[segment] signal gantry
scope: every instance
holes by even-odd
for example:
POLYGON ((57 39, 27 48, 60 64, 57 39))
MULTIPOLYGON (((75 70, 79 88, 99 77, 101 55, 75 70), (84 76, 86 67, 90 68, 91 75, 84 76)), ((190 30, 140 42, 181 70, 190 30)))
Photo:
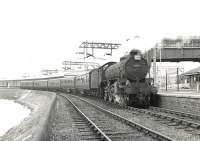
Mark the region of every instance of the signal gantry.
POLYGON ((72 70, 72 66, 80 66, 81 67, 82 66, 86 68, 86 70, 88 70, 90 66, 94 69, 95 68, 99 67, 100 65, 98 63, 92 62, 83 62, 69 61, 63 61, 62 65, 63 64, 64 65, 63 69, 65 70, 63 71, 72 70))
POLYGON ((105 55, 109 55, 112 56, 113 50, 114 49, 118 49, 121 44, 115 43, 110 43, 94 42, 86 42, 88 41, 84 42, 79 46, 79 48, 83 48, 83 52, 79 52, 76 54, 82 54, 84 55, 84 59, 91 57, 98 59, 105 59, 103 58, 99 58, 95 57, 94 53, 94 49, 103 49, 110 50, 110 52, 105 54, 105 55), (91 50, 90 52, 91 52, 90 54, 88 49, 92 49, 91 50))

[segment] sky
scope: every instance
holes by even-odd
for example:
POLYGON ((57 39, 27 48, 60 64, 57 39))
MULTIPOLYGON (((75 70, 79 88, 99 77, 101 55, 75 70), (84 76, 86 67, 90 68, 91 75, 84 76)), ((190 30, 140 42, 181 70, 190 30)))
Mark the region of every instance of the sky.
MULTIPOLYGON (((85 41, 102 42, 121 43, 122 45, 119 49, 113 52, 113 57, 103 57, 107 59, 106 61, 111 60, 118 61, 123 54, 133 48, 137 48, 143 51, 151 48, 164 37, 189 36, 200 35, 200 26, 199 14, 200 12, 198 0, 153 0, 149 1, 145 0, 73 0, 36 0, 32 1, 24 0, 0 0, 0 78, 14 78, 19 77, 26 73, 31 75, 39 72, 43 69, 61 69, 63 60, 80 61, 81 56, 74 53, 81 51, 79 48, 80 44, 85 41), (138 36, 141 38, 134 38, 138 36), (130 39, 128 42, 125 40, 130 39)), ((99 50, 95 51, 95 55, 102 57, 105 52, 101 54, 99 50)), ((88 60, 91 61, 103 62, 99 60, 88 60)))

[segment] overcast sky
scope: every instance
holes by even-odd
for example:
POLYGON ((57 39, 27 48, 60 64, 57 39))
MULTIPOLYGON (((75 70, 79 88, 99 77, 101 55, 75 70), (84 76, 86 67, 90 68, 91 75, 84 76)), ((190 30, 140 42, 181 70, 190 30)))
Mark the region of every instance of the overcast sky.
POLYGON ((164 37, 188 36, 193 35, 200 35, 200 22, 199 17, 200 9, 198 0, 186 0, 188 1, 180 0, 103 0, 32 0, 1 0, 0 5, 0 78, 5 77, 11 77, 20 76, 25 73, 33 74, 38 72, 42 69, 60 68, 63 60, 75 60, 81 57, 74 54, 75 52, 82 51, 77 47, 84 41, 112 42, 117 43, 122 43, 122 45, 118 51, 114 51, 114 58, 119 57, 132 48, 138 48, 142 50, 148 49, 152 47, 164 37), (140 36, 140 38, 133 38, 136 36, 140 36), (129 42, 125 41, 130 38, 129 42))

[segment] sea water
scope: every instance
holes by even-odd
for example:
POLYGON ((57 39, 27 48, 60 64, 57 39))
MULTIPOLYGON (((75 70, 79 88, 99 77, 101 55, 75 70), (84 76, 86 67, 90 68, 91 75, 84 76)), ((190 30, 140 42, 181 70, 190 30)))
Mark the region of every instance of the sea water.
POLYGON ((0 99, 0 136, 1 136, 7 132, 8 130, 17 125, 20 124, 21 121, 30 114, 31 110, 22 105, 17 103, 12 100, 10 100, 0 99))

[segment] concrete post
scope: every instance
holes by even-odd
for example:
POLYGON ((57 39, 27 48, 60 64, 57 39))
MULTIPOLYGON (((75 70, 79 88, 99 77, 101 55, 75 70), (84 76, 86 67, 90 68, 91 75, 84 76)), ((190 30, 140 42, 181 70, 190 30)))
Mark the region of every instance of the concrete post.
POLYGON ((196 85, 197 85, 196 89, 198 93, 199 91, 199 82, 197 81, 196 85))
POLYGON ((200 81, 199 83, 199 77, 200 76, 196 75, 196 89, 198 94, 199 90, 200 81))

